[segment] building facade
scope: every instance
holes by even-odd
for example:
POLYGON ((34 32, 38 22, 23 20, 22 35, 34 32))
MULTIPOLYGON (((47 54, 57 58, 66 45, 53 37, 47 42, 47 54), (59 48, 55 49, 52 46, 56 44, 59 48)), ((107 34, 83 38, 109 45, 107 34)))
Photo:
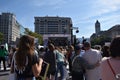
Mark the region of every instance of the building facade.
POLYGON ((35 32, 42 35, 43 37, 44 45, 48 45, 46 44, 50 41, 52 41, 56 44, 54 45, 61 45, 65 44, 63 45, 70 43, 71 39, 72 31, 72 22, 71 18, 67 17, 61 17, 55 16, 57 17, 44 16, 46 17, 35 17, 35 24, 34 22, 35 28, 35 32), (61 42, 62 40, 63 44, 61 42))
POLYGON ((0 43, 3 44, 7 43, 10 44, 14 44, 15 43, 17 38, 20 38, 20 24, 17 22, 16 17, 13 13, 2 13, 0 16, 0 32, 3 34, 4 38, 4 40, 0 43))
POLYGON ((120 36, 120 24, 116 25, 115 25, 111 27, 111 28, 104 32, 105 33, 101 35, 105 35, 113 39, 114 38, 120 36))
POLYGON ((98 20, 97 20, 95 24, 95 27, 96 33, 93 33, 90 38, 91 41, 95 39, 96 38, 104 37, 109 39, 110 40, 111 40, 116 37, 119 36, 120 36, 120 24, 112 26, 110 29, 103 31, 100 30, 100 24, 98 20), (97 29, 96 30, 96 28, 97 28, 97 29))

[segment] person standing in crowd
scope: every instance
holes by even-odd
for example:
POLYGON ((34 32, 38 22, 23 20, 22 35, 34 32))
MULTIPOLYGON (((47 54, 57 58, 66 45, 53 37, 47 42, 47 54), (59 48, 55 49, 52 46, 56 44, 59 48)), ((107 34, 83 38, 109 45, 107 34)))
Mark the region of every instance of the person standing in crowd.
POLYGON ((72 80, 84 80, 85 69, 92 69, 99 66, 101 64, 99 62, 95 63, 96 64, 91 65, 82 57, 81 56, 81 51, 82 47, 80 45, 76 45, 78 46, 75 46, 75 52, 76 56, 74 58, 72 62, 72 80))
POLYGON ((65 62, 66 60, 65 55, 62 50, 62 47, 56 47, 55 54, 56 52, 56 58, 57 68, 55 76, 55 80, 59 80, 58 78, 58 74, 60 70, 60 80, 65 80, 67 79, 67 74, 68 76, 67 71, 67 70, 65 66, 65 62))
POLYGON ((103 53, 101 49, 102 49, 101 46, 102 45, 96 45, 95 44, 94 49, 98 50, 101 54, 102 56, 103 53))
POLYGON ((116 39, 115 37, 111 43, 110 48, 110 57, 104 58, 102 59, 101 66, 101 70, 102 80, 120 80, 120 37, 116 37, 116 39))
POLYGON ((14 54, 17 49, 16 47, 11 47, 10 50, 8 57, 9 57, 8 60, 9 58, 8 63, 8 67, 10 67, 11 66, 12 58, 14 54))
MULTIPOLYGON (((91 48, 91 46, 89 42, 85 42, 83 45, 83 46, 85 50, 85 52, 82 57, 86 60, 88 61, 88 63, 92 65, 98 62, 99 61, 100 62, 102 58, 102 56, 100 52, 101 51, 96 50, 91 48)), ((98 67, 93 68, 95 69, 89 69, 91 70, 86 69, 86 73, 85 74, 86 80, 100 80, 101 74, 100 73, 101 69, 99 65, 98 67)))
POLYGON ((109 46, 104 45, 102 49, 103 54, 102 52, 102 57, 109 57, 110 53, 109 50, 109 46))
POLYGON ((49 43, 48 46, 48 51, 44 54, 44 58, 43 58, 45 62, 49 63, 49 67, 47 75, 47 80, 54 80, 55 79, 56 67, 56 59, 55 50, 55 46, 53 44, 49 43))
POLYGON ((44 58, 45 51, 44 47, 41 47, 38 51, 38 56, 42 58, 44 58))
POLYGON ((69 69, 71 75, 72 72, 72 62, 73 56, 75 52, 74 51, 74 46, 70 45, 68 48, 67 52, 67 56, 66 57, 69 63, 69 69))
POLYGON ((41 71, 42 67, 43 59, 39 58, 38 57, 35 52, 34 46, 35 48, 34 42, 34 38, 31 36, 27 35, 23 35, 20 39, 18 46, 18 50, 14 53, 11 65, 11 73, 14 73, 12 72, 16 73, 16 77, 17 79, 15 80, 34 80, 36 76, 37 77, 38 77, 41 71))
POLYGON ((6 62, 7 50, 3 47, 5 46, 1 46, 0 49, 0 67, 1 65, 1 61, 3 61, 3 65, 5 71, 6 69, 6 62))

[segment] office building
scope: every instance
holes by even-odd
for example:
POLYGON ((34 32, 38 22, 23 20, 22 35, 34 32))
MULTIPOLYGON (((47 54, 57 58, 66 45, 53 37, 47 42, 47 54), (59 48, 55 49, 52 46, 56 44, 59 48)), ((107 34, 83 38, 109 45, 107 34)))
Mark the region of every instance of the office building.
POLYGON ((16 17, 13 13, 2 13, 0 16, 0 32, 3 34, 4 38, 4 40, 0 43, 3 44, 7 43, 10 44, 14 44, 17 38, 20 38, 20 24, 17 22, 16 17))
POLYGON ((55 16, 57 17, 44 16, 46 17, 35 17, 35 24, 34 22, 35 28, 35 32, 42 35, 43 37, 44 45, 48 45, 46 44, 50 41, 54 43, 56 45, 64 45, 62 46, 69 44, 71 42, 72 28, 72 22, 71 18, 67 17, 61 17, 55 16))

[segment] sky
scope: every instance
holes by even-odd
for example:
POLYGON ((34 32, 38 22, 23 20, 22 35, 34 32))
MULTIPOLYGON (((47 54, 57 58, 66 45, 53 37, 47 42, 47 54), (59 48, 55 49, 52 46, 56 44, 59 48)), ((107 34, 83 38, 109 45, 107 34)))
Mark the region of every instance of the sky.
POLYGON ((120 0, 0 0, 0 14, 3 12, 7 12, 14 13, 18 22, 25 27, 29 28, 30 30, 34 32, 34 17, 38 16, 42 17, 47 16, 54 16, 65 17, 69 17, 72 19, 73 27, 78 27, 79 31, 79 33, 76 33, 76 30, 73 30, 73 34, 76 35, 77 38, 82 38, 84 35, 84 38, 89 38, 94 32, 95 34, 95 23, 97 19, 100 22, 101 26, 101 31, 104 31, 109 29, 113 26, 119 24, 120 24, 120 0))

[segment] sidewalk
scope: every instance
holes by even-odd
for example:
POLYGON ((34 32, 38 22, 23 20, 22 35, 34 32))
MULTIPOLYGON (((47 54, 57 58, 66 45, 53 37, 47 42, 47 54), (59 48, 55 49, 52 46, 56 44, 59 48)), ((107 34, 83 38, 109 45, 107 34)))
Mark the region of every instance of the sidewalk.
POLYGON ((0 66, 1 64, 0 73, 0 80, 9 80, 10 67, 7 67, 5 71, 4 70, 2 62, 1 62, 0 66))
MULTIPOLYGON (((9 80, 10 67, 7 67, 5 72, 3 67, 1 63, 0 75, 0 80, 9 80)), ((72 80, 70 74, 67 80, 72 80)), ((67 66, 68 75, 69 73, 68 67, 67 66)), ((61 75, 59 74, 58 74, 59 76, 61 75)))
POLYGON ((3 67, 0 71, 0 80, 9 80, 9 78, 10 68, 7 68, 6 72, 5 70, 4 72, 3 67))

